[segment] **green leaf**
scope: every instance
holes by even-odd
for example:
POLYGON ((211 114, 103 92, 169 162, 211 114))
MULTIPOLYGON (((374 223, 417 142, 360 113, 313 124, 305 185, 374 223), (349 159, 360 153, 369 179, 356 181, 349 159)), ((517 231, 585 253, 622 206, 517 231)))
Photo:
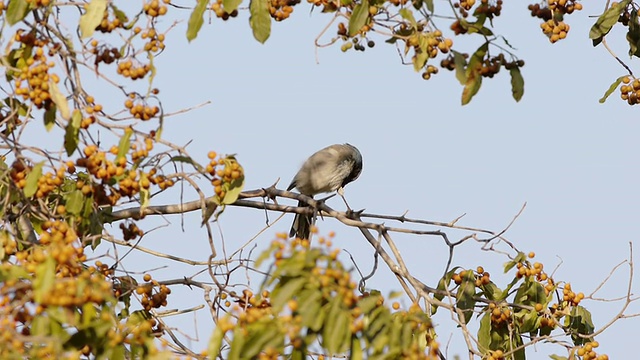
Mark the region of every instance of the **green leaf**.
POLYGON ((468 104, 471 100, 477 93, 481 87, 482 79, 479 73, 471 73, 467 78, 467 80, 463 89, 461 100, 462 105, 468 104))
POLYGON ((490 282, 487 284, 482 285, 482 290, 486 298, 493 301, 499 300, 503 300, 503 292, 492 282, 490 282))
POLYGON ((399 13, 402 17, 404 19, 409 21, 413 28, 415 28, 417 27, 417 23, 414 16, 412 11, 407 8, 402 8, 399 12, 399 13))
POLYGON ((41 163, 36 164, 29 173, 26 178, 26 184, 24 188, 24 193, 26 197, 30 197, 34 195, 38 188, 38 181, 42 176, 42 169, 44 162, 39 162, 41 163))
POLYGON ((44 299, 45 296, 50 296, 50 292, 54 285, 55 281, 55 268, 56 264, 53 257, 47 257, 45 261, 37 266, 36 269, 35 278, 33 282, 34 292, 34 296, 37 303, 41 303, 44 299))
POLYGON ((519 287, 517 291, 514 299, 514 303, 524 305, 533 306, 538 303, 545 304, 547 299, 545 291, 543 285, 536 281, 526 279, 524 283, 519 287))
POLYGON ((87 7, 86 12, 80 17, 79 24, 81 38, 84 39, 92 36, 96 28, 101 22, 104 16, 104 14, 107 8, 107 0, 91 0, 87 7))
POLYGON ((358 34, 360 30, 366 23, 369 16, 369 4, 368 0, 364 0, 355 6, 349 20, 349 24, 348 28, 349 34, 352 37, 358 34))
POLYGON ((60 91, 56 82, 50 77, 49 84, 49 91, 51 98, 51 100, 55 103, 57 107, 61 117, 66 120, 69 120, 71 114, 69 106, 66 97, 60 91))
POLYGON ((250 5, 250 26, 253 32, 254 38, 261 43, 264 43, 269 38, 271 29, 271 17, 269 11, 269 0, 251 0, 250 5))
POLYGON ((638 19, 638 11, 634 8, 630 13, 629 17, 628 30, 626 37, 629 44, 629 55, 632 56, 640 57, 640 23, 638 19))
POLYGON ((482 317, 480 321, 480 326, 478 330, 478 342, 480 346, 479 349, 484 355, 490 350, 491 338, 491 314, 490 310, 487 310, 482 317))
POLYGON ((349 360, 362 360, 364 359, 363 352, 363 347, 360 340, 357 336, 353 335, 351 338, 351 345, 349 355, 349 360))
POLYGON ((515 259, 512 260, 504 264, 504 273, 506 273, 510 270, 520 262, 522 262, 526 259, 526 255, 524 253, 520 252, 519 252, 515 259))
POLYGON ((550 358, 554 360, 569 360, 568 358, 564 356, 554 355, 549 355, 550 358))
POLYGON ((455 74, 457 79, 461 85, 465 85, 466 83, 467 77, 465 72, 465 68, 467 64, 466 60, 462 54, 456 51, 452 50, 453 56, 454 54, 455 74))
POLYGON ((465 76, 466 80, 465 82, 461 100, 463 105, 468 104, 475 95, 476 95, 480 88, 482 83, 482 78, 479 72, 485 55, 488 50, 488 42, 486 42, 480 46, 472 56, 465 70, 465 76))
POLYGON ((434 5, 433 0, 425 0, 426 5, 429 12, 429 13, 433 13, 434 11, 434 5))
POLYGON ((591 28, 589 34, 589 38, 593 40, 593 46, 597 46, 608 33, 611 29, 617 22, 620 15, 629 4, 632 0, 624 0, 619 3, 616 3, 608 9, 599 17, 591 28))
POLYGON ((66 212, 75 215, 79 215, 84 205, 85 200, 84 196, 80 190, 75 190, 65 196, 65 204, 66 212))
POLYGON ((44 122, 45 128, 47 131, 51 131, 51 130, 55 124, 55 118, 57 110, 57 107, 54 103, 50 108, 45 111, 43 118, 44 118, 44 122))
MULTIPOLYGON (((218 201, 218 205, 222 205, 231 204, 235 203, 239 196, 242 191, 244 184, 244 172, 241 167, 239 169, 241 174, 238 178, 234 179, 230 182, 224 182, 222 186, 225 193, 223 199, 213 198, 218 201)), ((226 167, 230 167, 234 163, 238 163, 233 156, 228 156, 224 161, 226 167)))
POLYGON ((232 338, 233 339, 231 343, 230 350, 226 355, 226 360, 237 360, 241 359, 241 352, 246 340, 245 330, 242 327, 236 326, 232 338))
POLYGON ((473 271, 468 271, 463 278, 461 283, 456 294, 456 307, 461 310, 464 316, 464 320, 465 324, 469 322, 472 316, 476 301, 474 298, 475 294, 475 279, 473 271))
POLYGON ((79 141, 79 131, 81 124, 82 118, 82 114, 78 109, 74 110, 71 120, 68 123, 65 132, 64 144, 67 155, 71 156, 77 148, 79 141))
POLYGON ((344 352, 346 349, 350 339, 349 329, 350 317, 350 313, 344 310, 342 306, 343 301, 341 297, 337 296, 331 300, 331 306, 327 315, 325 323, 323 327, 322 345, 330 354, 334 354, 344 352))
POLYGON ((273 324, 271 324, 267 321, 259 321, 251 324, 249 327, 249 335, 246 340, 245 346, 244 346, 240 355, 244 359, 253 359, 263 350, 270 347, 277 348, 284 343, 284 335, 277 331, 273 331, 273 324))
POLYGON ((230 13, 238 8, 238 7, 242 2, 242 0, 223 0, 223 6, 224 10, 228 13, 230 13))
POLYGON ((511 79, 512 93, 513 97, 517 102, 520 101, 524 93, 524 80, 521 74, 519 67, 515 67, 510 70, 511 79))
POLYGON ((298 277, 300 278, 290 279, 283 283, 278 284, 278 286, 272 291, 271 298, 271 303, 275 311, 279 311, 283 308, 287 301, 291 299, 303 288, 307 281, 304 277, 298 277))
POLYGON ((530 311, 526 311, 522 319, 521 324, 519 328, 520 333, 532 332, 539 328, 540 324, 539 317, 538 313, 534 310, 530 311))
POLYGON ((607 99, 618 87, 621 83, 624 78, 628 76, 626 75, 622 76, 621 76, 614 81, 610 86, 601 99, 599 99, 599 103, 604 103, 607 99))
POLYGON ((119 142, 118 148, 118 152, 116 157, 116 161, 126 156, 130 149, 130 139, 133 133, 133 132, 132 128, 128 127, 125 131, 119 142))
POLYGON ((572 339, 575 345, 582 345, 588 342, 592 341, 592 339, 584 336, 593 334, 595 327, 592 320, 590 311, 580 305, 572 307, 570 315, 566 317, 565 325, 570 328, 572 339))
POLYGON ((8 7, 6 13, 6 19, 9 25, 14 25, 26 17, 29 9, 29 3, 25 0, 12 0, 8 2, 8 7))
POLYGON ((419 44, 420 52, 416 51, 416 53, 413 58, 414 70, 417 72, 421 70, 426 64, 429 58, 428 47, 428 40, 426 36, 419 36, 419 44))
POLYGON ((204 22, 203 16, 209 2, 209 0, 198 0, 198 2, 191 14, 188 23, 187 33, 186 35, 189 42, 196 38, 204 22))

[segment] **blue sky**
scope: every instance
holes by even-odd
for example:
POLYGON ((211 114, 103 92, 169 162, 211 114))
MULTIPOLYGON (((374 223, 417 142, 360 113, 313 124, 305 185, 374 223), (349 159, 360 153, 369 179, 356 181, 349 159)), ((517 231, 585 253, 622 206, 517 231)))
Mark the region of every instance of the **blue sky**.
MULTIPOLYGON (((460 106, 461 88, 451 72, 444 71, 426 82, 408 66, 402 65, 395 49, 376 37, 377 46, 364 52, 340 52, 339 46, 315 50, 314 40, 331 16, 316 11, 310 16, 308 3, 298 5, 290 20, 273 24, 271 37, 264 46, 254 41, 244 15, 225 23, 218 19, 205 23, 197 39, 188 45, 185 38, 186 20, 167 35, 167 50, 156 59, 157 80, 166 111, 170 112, 211 100, 210 105, 165 120, 164 138, 181 145, 191 141, 188 150, 203 163, 209 150, 237 154, 246 172, 246 189, 265 187, 280 179, 279 187, 284 189, 307 156, 328 144, 348 142, 358 147, 365 158, 362 176, 346 188, 346 196, 353 208, 365 208, 369 212, 399 215, 408 210, 411 217, 446 222, 466 213, 459 224, 496 230, 504 228, 526 202, 527 208, 505 236, 523 251, 534 251, 549 271, 558 266, 554 277, 571 282, 574 290, 590 294, 615 265, 629 257, 629 242, 636 244, 640 233, 638 141, 640 126, 636 110, 617 98, 617 91, 604 105, 597 102, 612 81, 625 72, 602 47, 593 48, 588 37, 589 28, 604 4, 584 4, 584 10, 566 19, 572 27, 568 39, 552 46, 539 30, 538 20, 530 17, 525 4, 504 2, 504 18, 495 22, 524 61, 525 94, 520 104, 512 100, 508 76, 504 71, 492 80, 487 80, 469 106, 460 106)), ((205 231, 199 227, 200 213, 185 215, 185 232, 181 232, 180 217, 167 218, 171 225, 145 237, 141 246, 204 261, 209 252, 205 231)), ((439 238, 396 237, 410 270, 425 283, 435 285, 446 264, 446 247, 439 238)), ((227 251, 249 240, 264 228, 264 212, 230 207, 219 220, 227 251)), ((337 231, 336 245, 350 252, 366 273, 372 264, 372 249, 357 232, 329 219, 319 224, 322 232, 337 231)), ((625 358, 634 345, 618 334, 636 334, 638 318, 619 321, 599 338, 601 350, 612 358, 625 358)), ((471 268, 482 265, 499 279, 505 257, 481 252, 477 244, 468 243, 456 251, 453 264, 471 268)), ((197 328, 189 314, 167 320, 192 337, 197 330, 203 348, 212 325, 207 310, 198 312, 197 328)), ((619 310, 621 302, 586 302, 597 326, 607 323, 619 310)), ((628 280, 626 269, 620 269, 598 295, 609 299, 624 296, 628 280)), ((178 288, 170 298, 170 307, 189 307, 203 302, 199 292, 178 288)), ((156 258, 136 255, 124 262, 129 271, 142 271, 166 265, 156 258)), ((386 292, 401 289, 389 272, 382 267, 368 285, 386 292)), ((260 248, 268 243, 276 232, 288 231, 292 214, 255 239, 260 248)), ((156 278, 189 276, 194 268, 173 265, 153 273, 156 278)), ((444 313, 436 317, 443 343, 455 332, 444 313)), ((466 354, 459 337, 454 334, 448 354, 466 354)), ((549 346, 528 350, 529 359, 546 358, 549 346)), ((177 190, 155 200, 156 204, 177 202, 177 190)), ((623 59, 627 59, 623 41, 609 42, 623 59)), ((165 221, 152 220, 140 224, 146 230, 165 221)), ((196 199, 195 192, 185 191, 184 200, 196 199)), ((341 199, 335 198, 329 203, 341 210, 341 199)), ((632 304, 629 313, 640 312, 638 304, 632 304)), ((448 4, 436 0, 436 9, 448 4)), ((625 33, 614 32, 622 41, 625 33)))

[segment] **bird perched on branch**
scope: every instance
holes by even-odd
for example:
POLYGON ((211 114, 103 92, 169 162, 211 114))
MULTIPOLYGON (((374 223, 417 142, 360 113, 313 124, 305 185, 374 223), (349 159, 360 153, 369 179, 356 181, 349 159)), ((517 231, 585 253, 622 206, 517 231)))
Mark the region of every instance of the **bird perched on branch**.
MULTIPOLYGON (((317 194, 335 191, 344 199, 344 186, 349 183, 357 179, 361 172, 362 168, 362 158, 361 154, 357 148, 349 144, 334 144, 316 152, 306 160, 291 182, 287 189, 288 191, 295 188, 302 194, 312 197, 317 194)), ((294 236, 308 240, 313 217, 300 214, 296 215, 289 234, 290 238, 294 236)), ((299 202, 298 206, 309 206, 305 203, 299 202)))

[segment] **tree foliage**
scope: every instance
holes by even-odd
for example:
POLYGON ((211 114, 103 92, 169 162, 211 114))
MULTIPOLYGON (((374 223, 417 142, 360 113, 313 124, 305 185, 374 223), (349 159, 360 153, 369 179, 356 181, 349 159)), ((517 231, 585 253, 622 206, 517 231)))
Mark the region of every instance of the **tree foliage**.
MULTIPOLYGON (((348 356, 353 359, 443 358, 432 316, 446 310, 463 335, 472 357, 487 359, 525 359, 529 347, 542 342, 564 349, 566 359, 605 359, 595 338, 612 324, 596 329, 581 292, 574 292, 569 282, 548 275, 543 266, 504 238, 502 232, 393 216, 337 211, 311 198, 272 187, 244 192, 244 170, 235 156, 208 152, 205 165, 162 134, 165 112, 155 80, 154 58, 172 53, 164 38, 176 27, 157 20, 170 14, 186 21, 186 38, 192 42, 203 30, 206 15, 228 21, 247 11, 255 40, 267 42, 274 22, 287 20, 300 0, 197 0, 185 6, 168 1, 148 0, 137 3, 102 0, 71 2, 47 0, 15 0, 0 2, 2 58, 6 81, 0 106, 0 203, 0 358, 171 358, 177 354, 198 358, 255 358, 348 356), (220 259, 209 222, 222 216, 226 206, 240 206, 278 212, 319 213, 358 228, 392 274, 412 304, 405 310, 394 297, 366 287, 367 276, 357 275, 337 258, 340 250, 332 246, 332 235, 290 240, 279 234, 261 255, 245 254, 242 247, 220 259), (452 267, 450 261, 442 279, 423 281, 410 274, 390 234, 398 230, 365 218, 439 228, 434 231, 402 229, 414 236, 440 236, 452 253, 462 243, 475 240, 485 250, 506 245, 504 269, 510 281, 500 285, 481 266, 475 269, 452 267), (205 263, 178 258, 142 247, 143 230, 138 226, 149 216, 178 214, 200 210, 212 253, 205 263), (180 286, 199 288, 216 326, 204 351, 185 347, 166 324, 162 312, 171 301, 171 289, 180 286), (117 256, 90 260, 93 252, 103 242, 198 266, 208 275, 207 281, 184 276, 160 280, 126 272, 117 256), (154 203, 157 195, 171 190, 179 182, 199 193, 197 200, 166 205, 154 203), (240 270, 264 280, 257 288, 245 283, 240 293, 230 283, 240 270), (121 106, 107 109, 95 95, 107 87, 120 97, 121 106), (54 152, 29 136, 32 131, 50 134, 60 150, 54 152), (267 200, 290 198, 302 201, 310 207, 291 207, 267 200), (445 231, 454 229, 469 233, 453 243, 445 231), (121 234, 110 233, 108 225, 117 223, 121 234), (478 331, 466 327, 475 321, 478 331)), ((435 3, 431 0, 309 0, 310 6, 332 16, 319 38, 331 38, 323 46, 339 44, 342 51, 366 51, 382 36, 426 81, 443 69, 453 71, 462 88, 461 103, 469 103, 486 79, 508 69, 514 100, 524 96, 523 60, 519 59, 504 36, 494 33, 493 24, 502 16, 502 0, 467 0, 435 3), (470 49, 456 47, 452 38, 466 36, 477 40, 470 49)), ((595 45, 604 45, 612 26, 626 26, 630 56, 638 56, 638 6, 629 0, 609 4, 589 33, 595 45)), ((567 37, 570 28, 564 18, 583 8, 579 1, 556 0, 528 6, 532 16, 542 19, 541 31, 553 44, 567 37)), ((640 82, 630 73, 616 80, 603 99, 619 88, 623 99, 634 105, 640 97, 640 82)))

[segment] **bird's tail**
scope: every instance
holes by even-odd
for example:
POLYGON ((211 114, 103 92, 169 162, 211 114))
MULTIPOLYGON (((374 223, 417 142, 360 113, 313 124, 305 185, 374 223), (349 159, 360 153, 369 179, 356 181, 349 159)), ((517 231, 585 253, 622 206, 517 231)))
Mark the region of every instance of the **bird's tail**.
MULTIPOLYGON (((313 216, 311 215, 296 214, 291 228, 289 233, 289 237, 296 237, 302 239, 309 239, 310 233, 310 229, 313 222, 313 216)), ((298 207, 304 207, 309 205, 301 201, 298 203, 298 207)))

